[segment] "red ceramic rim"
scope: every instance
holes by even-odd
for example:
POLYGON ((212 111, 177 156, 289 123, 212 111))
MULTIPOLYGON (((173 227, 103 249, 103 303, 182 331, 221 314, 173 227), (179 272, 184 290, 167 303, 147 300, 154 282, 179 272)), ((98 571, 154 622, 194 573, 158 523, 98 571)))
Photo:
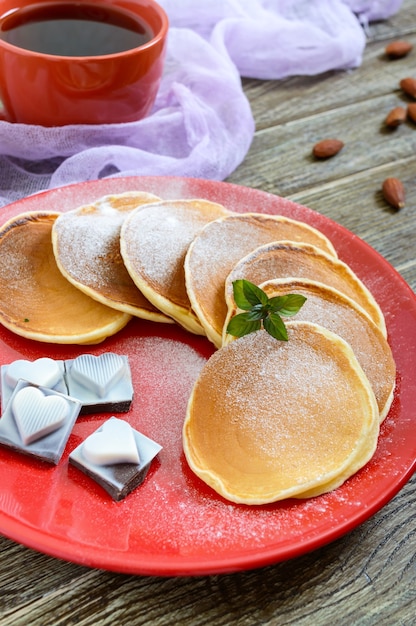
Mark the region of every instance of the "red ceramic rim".
MULTIPOLYGON (((12 50, 18 49, 20 55, 31 57, 52 57, 58 60, 65 61, 88 60, 93 61, 97 59, 103 60, 107 60, 113 57, 123 56, 129 56, 137 53, 138 48, 144 49, 153 47, 156 44, 166 38, 169 28, 169 20, 165 10, 154 0, 146 0, 146 5, 152 9, 158 14, 161 24, 160 29, 153 35, 149 41, 137 47, 114 53, 96 56, 68 56, 56 54, 52 55, 45 53, 35 51, 17 46, 6 41, 2 41, 2 45, 12 50)), ((102 4, 102 0, 90 0, 90 4, 102 4)), ((129 13, 137 16, 134 12, 129 9, 124 9, 129 13)), ((0 15, 0 20, 6 17, 7 13, 0 15)), ((116 9, 119 5, 114 2, 116 9)), ((113 7, 113 3, 109 6, 113 7)), ((122 9, 125 7, 118 7, 122 9)))

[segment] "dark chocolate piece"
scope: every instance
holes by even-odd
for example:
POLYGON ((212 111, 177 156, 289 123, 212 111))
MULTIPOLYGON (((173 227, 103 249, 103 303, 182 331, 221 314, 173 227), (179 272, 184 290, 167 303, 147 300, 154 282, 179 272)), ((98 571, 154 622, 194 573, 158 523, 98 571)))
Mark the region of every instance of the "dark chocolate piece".
POLYGON ((122 422, 118 418, 112 417, 93 433, 70 454, 69 459, 70 464, 77 468, 92 479, 106 491, 115 501, 119 501, 123 499, 143 482, 148 472, 152 461, 162 448, 159 444, 132 428, 131 429, 140 459, 139 463, 122 463, 99 464, 92 462, 83 451, 83 447, 87 441, 98 433, 102 433, 107 423, 113 421, 122 422))
POLYGON ((88 354, 82 355, 73 360, 65 361, 66 373, 65 377, 69 395, 79 400, 82 404, 81 414, 90 414, 96 412, 127 412, 130 408, 133 398, 133 388, 130 368, 127 356, 110 353, 104 353, 98 356, 88 354))

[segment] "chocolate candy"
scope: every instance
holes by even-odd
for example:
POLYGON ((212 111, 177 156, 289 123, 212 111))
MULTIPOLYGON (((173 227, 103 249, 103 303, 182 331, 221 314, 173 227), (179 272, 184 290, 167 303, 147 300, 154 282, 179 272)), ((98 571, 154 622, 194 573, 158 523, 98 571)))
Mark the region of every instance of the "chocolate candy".
POLYGON ((18 381, 0 420, 0 443, 14 450, 44 461, 57 464, 61 458, 75 422, 81 409, 81 402, 46 387, 38 386, 23 380, 18 381))
POLYGON ((113 353, 104 353, 98 356, 87 354, 82 355, 73 360, 65 360, 66 380, 69 395, 76 398, 82 402, 82 414, 97 412, 128 412, 133 398, 133 389, 130 369, 127 357, 113 353))
POLYGON ((19 359, 8 365, 1 366, 1 378, 0 376, 2 409, 5 410, 8 402, 18 381, 22 379, 34 384, 49 388, 62 393, 67 394, 67 388, 64 376, 65 372, 65 366, 63 361, 57 361, 47 357, 43 357, 31 362, 27 360, 19 359))
POLYGON ((162 448, 159 444, 134 429, 126 422, 115 417, 111 417, 103 425, 83 441, 69 456, 69 462, 95 481, 99 485, 117 502, 123 499, 144 481, 152 461, 162 448))
POLYGON ((109 352, 97 356, 90 354, 83 354, 72 360, 60 361, 45 357, 35 361, 17 360, 10 364, 1 366, 1 400, 4 411, 18 379, 23 379, 35 384, 50 388, 75 398, 82 403, 81 414, 90 414, 96 412, 127 412, 130 408, 133 398, 133 388, 128 357, 109 352))

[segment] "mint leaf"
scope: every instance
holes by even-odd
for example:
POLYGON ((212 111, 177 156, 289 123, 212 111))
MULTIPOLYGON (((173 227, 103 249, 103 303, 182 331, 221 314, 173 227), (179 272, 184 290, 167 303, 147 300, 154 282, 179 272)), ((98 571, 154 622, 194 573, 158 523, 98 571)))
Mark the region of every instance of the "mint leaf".
POLYGON ((247 318, 251 320, 260 320, 264 319, 267 315, 268 314, 268 310, 267 305, 263 305, 259 304, 258 305, 254 305, 247 313, 247 318))
POLYGON ((300 294, 289 294, 282 296, 277 296, 269 299, 269 303, 274 312, 279 312, 282 316, 290 317, 296 314, 300 309, 303 305, 306 300, 306 297, 300 294))
POLYGON ((233 282, 233 289, 234 299, 238 308, 246 312, 233 316, 227 326, 226 332, 236 337, 241 337, 252 332, 259 330, 263 327, 270 335, 279 340, 288 341, 287 329, 281 316, 290 317, 296 314, 306 301, 306 297, 300 294, 289 294, 269 298, 263 290, 249 281, 242 278, 233 282))
POLYGON ((252 283, 244 279, 240 279, 233 282, 233 291, 234 299, 238 307, 243 310, 249 310, 254 306, 260 304, 267 305, 268 298, 264 291, 252 283))
POLYGON ((241 337, 245 335, 256 331, 261 329, 261 320, 253 320, 249 319, 249 313, 242 313, 233 317, 230 321, 227 327, 227 332, 232 335, 236 337, 241 337))
POLYGON ((271 313, 268 317, 264 319, 263 324, 265 329, 270 335, 279 340, 288 341, 288 336, 286 327, 282 319, 279 314, 275 313, 271 313))

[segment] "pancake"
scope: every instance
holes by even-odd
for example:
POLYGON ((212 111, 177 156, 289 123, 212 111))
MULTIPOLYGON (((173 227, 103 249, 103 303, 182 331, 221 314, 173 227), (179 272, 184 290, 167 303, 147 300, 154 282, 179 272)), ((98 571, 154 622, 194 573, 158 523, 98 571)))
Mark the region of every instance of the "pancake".
POLYGON ((310 243, 336 258, 336 253, 332 244, 322 233, 306 224, 281 216, 253 213, 233 215, 209 223, 195 238, 188 250, 185 260, 185 275, 187 292, 192 306, 208 337, 216 347, 220 347, 222 342, 222 331, 227 312, 227 308, 224 298, 225 280, 238 261, 259 246, 277 240, 287 240, 310 243))
POLYGON ((289 341, 278 341, 263 330, 241 337, 215 352, 206 363, 193 388, 183 428, 183 444, 185 456, 192 471, 224 498, 233 502, 251 505, 268 503, 292 497, 304 497, 312 492, 323 493, 347 479, 370 460, 376 448, 379 429, 378 409, 373 391, 349 344, 335 334, 318 325, 307 322, 291 322, 287 324, 289 341))
MULTIPOLYGON (((266 282, 260 285, 269 298, 294 293, 304 295, 307 299, 297 314, 290 320, 312 322, 320 325, 337 334, 350 344, 359 362, 371 385, 377 401, 381 422, 386 417, 393 399, 395 386, 396 368, 391 349, 384 335, 371 319, 366 312, 351 299, 336 290, 321 283, 304 279, 280 279, 266 282)), ((234 306, 229 312, 228 320, 237 313, 238 309, 234 306)), ((224 342, 228 342, 232 339, 230 335, 225 335, 224 342)))
POLYGON ((225 291, 225 298, 228 311, 234 307, 233 289, 232 284, 235 279, 245 279, 257 285, 270 280, 288 278, 303 278, 316 281, 338 290, 351 299, 364 309, 386 338, 387 333, 383 313, 370 291, 354 273, 347 264, 327 254, 313 246, 301 243, 297 244, 282 241, 261 246, 240 260, 229 274, 226 280, 225 291))
POLYGON ((140 205, 159 200, 156 195, 138 191, 106 196, 89 205, 82 206, 72 211, 61 214, 54 224, 52 232, 53 249, 58 267, 67 280, 90 297, 108 306, 137 317, 158 322, 171 322, 171 320, 150 303, 134 284, 124 265, 120 252, 119 236, 122 223, 129 213, 140 205))
POLYGON ((97 343, 114 334, 126 325, 131 318, 128 314, 108 307, 94 300, 76 288, 63 277, 56 264, 52 248, 51 232, 54 223, 60 214, 55 212, 28 212, 11 219, 0 228, 0 256, 2 260, 0 267, 0 322, 8 329, 21 336, 39 341, 66 344, 97 343))
POLYGON ((128 216, 122 227, 120 237, 120 248, 124 263, 134 283, 153 305, 191 332, 198 334, 206 334, 193 310, 186 291, 184 269, 184 259, 189 246, 195 237, 207 223, 230 213, 222 205, 201 199, 165 201, 140 207, 128 216))

